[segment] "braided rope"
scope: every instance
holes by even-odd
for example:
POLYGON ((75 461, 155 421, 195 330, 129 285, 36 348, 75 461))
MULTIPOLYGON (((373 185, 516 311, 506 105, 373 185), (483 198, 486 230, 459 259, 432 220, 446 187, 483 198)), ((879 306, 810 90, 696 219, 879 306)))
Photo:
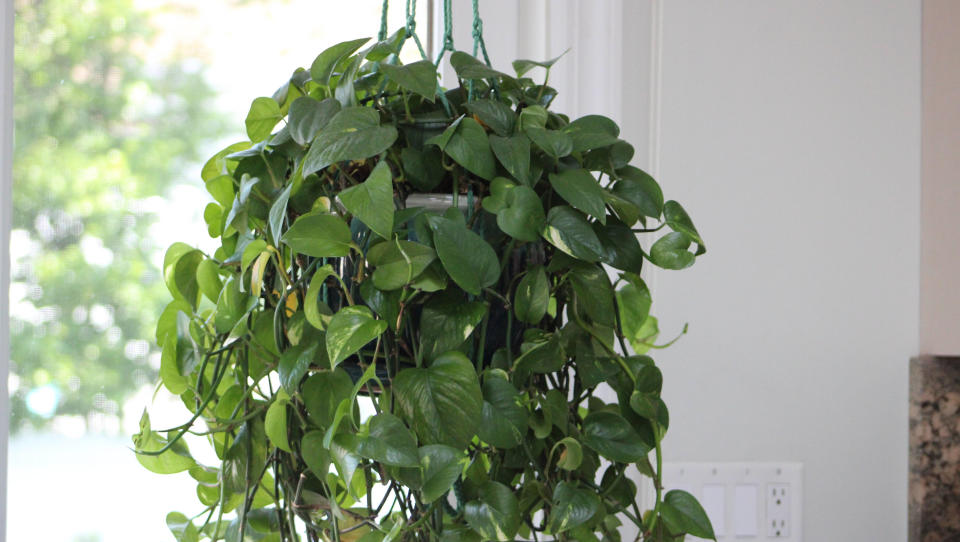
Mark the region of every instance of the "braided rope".
POLYGON ((385 40, 387 36, 387 28, 388 24, 387 20, 388 8, 388 0, 383 0, 381 14, 381 22, 379 31, 378 36, 378 40, 381 41, 385 40))
POLYGON ((406 14, 406 23, 405 27, 407 40, 412 37, 423 59, 428 59, 428 56, 416 32, 416 0, 407 0, 405 12, 406 14))

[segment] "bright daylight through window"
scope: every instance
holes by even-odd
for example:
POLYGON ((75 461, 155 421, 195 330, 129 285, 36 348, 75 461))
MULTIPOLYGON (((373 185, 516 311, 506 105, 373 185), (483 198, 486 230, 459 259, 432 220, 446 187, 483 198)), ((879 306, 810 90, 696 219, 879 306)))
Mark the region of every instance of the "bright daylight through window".
MULTIPOLYGON (((151 414, 157 426, 179 424, 187 411, 163 390, 155 394, 160 355, 152 330, 167 298, 159 270, 165 248, 174 241, 195 242, 207 196, 199 177, 202 158, 244 137, 244 127, 231 120, 244 117, 255 92, 268 97, 277 89, 269 87, 311 61, 324 44, 377 34, 381 1, 324 2, 299 0, 15 0, 15 107, 14 212, 11 239, 11 424, 8 491, 8 541, 92 542, 169 540, 162 510, 180 509, 196 485, 186 473, 158 478, 141 467, 128 447, 144 406, 152 401, 151 414), (58 509, 51 522, 50 505, 58 509)), ((402 6, 390 12, 390 29, 400 28, 405 22, 402 6)), ((428 4, 423 1, 416 19, 426 36, 428 4)))

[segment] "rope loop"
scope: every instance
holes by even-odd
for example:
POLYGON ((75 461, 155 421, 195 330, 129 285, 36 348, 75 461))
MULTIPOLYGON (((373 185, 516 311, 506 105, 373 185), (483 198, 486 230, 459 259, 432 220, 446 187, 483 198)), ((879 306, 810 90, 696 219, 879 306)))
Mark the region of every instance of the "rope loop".
POLYGON ((415 34, 416 24, 416 0, 406 0, 406 30, 408 36, 415 34))

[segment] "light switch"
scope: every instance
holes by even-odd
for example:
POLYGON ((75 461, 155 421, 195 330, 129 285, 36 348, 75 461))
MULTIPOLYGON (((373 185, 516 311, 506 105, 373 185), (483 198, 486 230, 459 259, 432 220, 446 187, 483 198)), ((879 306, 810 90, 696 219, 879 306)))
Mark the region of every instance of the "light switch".
POLYGON ((737 485, 734 489, 734 535, 738 537, 754 537, 758 536, 758 486, 754 485, 737 485))
POLYGON ((702 492, 702 499, 701 503, 713 527, 714 532, 718 537, 726 535, 725 525, 726 509, 726 488, 722 485, 704 485, 702 492))

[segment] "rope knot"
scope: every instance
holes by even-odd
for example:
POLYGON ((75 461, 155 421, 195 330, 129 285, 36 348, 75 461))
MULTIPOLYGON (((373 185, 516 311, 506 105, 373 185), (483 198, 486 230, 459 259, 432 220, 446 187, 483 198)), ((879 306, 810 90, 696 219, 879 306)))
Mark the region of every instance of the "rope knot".
POLYGON ((483 24, 481 19, 478 18, 474 20, 473 27, 473 33, 472 35, 474 39, 478 39, 482 36, 483 30, 483 24))
POLYGON ((406 23, 406 29, 408 35, 412 34, 416 28, 416 22, 415 15, 412 14, 407 16, 406 23))

